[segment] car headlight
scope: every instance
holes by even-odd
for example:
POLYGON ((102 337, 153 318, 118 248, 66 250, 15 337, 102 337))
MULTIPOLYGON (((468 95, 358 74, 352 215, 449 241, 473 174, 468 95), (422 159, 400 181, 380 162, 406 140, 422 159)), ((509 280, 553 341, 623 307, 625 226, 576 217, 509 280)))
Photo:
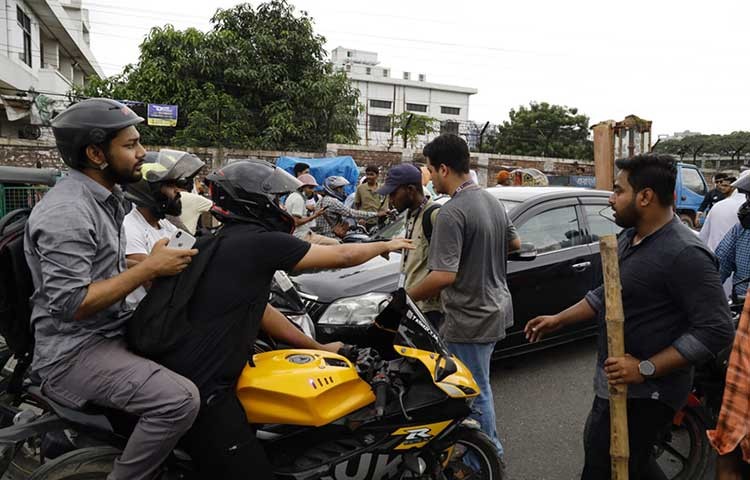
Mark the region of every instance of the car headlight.
POLYGON ((307 313, 297 315, 286 315, 289 320, 294 324, 307 336, 313 339, 316 339, 315 328, 314 323, 311 318, 307 313))
POLYGON ((327 325, 336 325, 359 326, 370 325, 385 306, 391 295, 384 293, 369 293, 364 295, 339 299, 331 303, 319 319, 318 324, 327 325))

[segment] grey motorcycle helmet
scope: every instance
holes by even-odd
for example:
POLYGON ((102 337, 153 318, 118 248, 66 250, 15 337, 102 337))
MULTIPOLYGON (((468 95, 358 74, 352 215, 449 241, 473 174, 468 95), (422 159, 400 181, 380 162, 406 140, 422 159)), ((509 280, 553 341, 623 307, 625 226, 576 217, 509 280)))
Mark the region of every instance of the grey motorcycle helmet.
POLYGON ((736 189, 741 193, 746 195, 750 195, 750 170, 745 170, 740 174, 740 178, 732 183, 732 187, 736 189))
POLYGON ((72 105, 53 119, 51 124, 57 147, 65 164, 74 169, 80 170, 88 166, 83 150, 90 145, 99 145, 114 137, 117 132, 125 128, 141 123, 145 120, 136 114, 127 106, 114 100, 103 98, 91 98, 72 105))
POLYGON ((169 199, 161 191, 161 184, 168 182, 173 182, 186 189, 194 176, 198 174, 206 164, 195 155, 187 152, 167 149, 163 149, 158 152, 147 152, 141 171, 142 179, 134 183, 125 186, 124 196, 137 206, 150 209, 157 218, 164 218, 168 213, 169 199))
POLYGON ((325 179, 323 184, 323 188, 326 193, 331 196, 338 199, 343 202, 346 198, 345 192, 337 190, 340 188, 349 185, 350 183, 347 179, 341 176, 330 176, 325 179))

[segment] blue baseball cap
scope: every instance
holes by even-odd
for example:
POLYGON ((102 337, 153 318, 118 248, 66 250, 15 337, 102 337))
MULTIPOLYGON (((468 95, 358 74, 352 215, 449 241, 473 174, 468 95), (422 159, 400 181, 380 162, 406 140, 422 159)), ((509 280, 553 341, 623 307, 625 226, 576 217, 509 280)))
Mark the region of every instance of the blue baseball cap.
POLYGON ((411 163, 406 163, 392 166, 388 172, 384 185, 379 189, 378 188, 377 193, 384 196, 388 196, 400 186, 410 184, 422 184, 422 173, 420 169, 411 163))

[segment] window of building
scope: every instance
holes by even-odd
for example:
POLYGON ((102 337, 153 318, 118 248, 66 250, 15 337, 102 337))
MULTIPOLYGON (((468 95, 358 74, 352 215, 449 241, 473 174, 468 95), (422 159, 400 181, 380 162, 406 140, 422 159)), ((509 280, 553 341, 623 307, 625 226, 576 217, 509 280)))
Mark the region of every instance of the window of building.
POLYGON ((403 79, 406 80, 410 80, 410 72, 403 72, 403 79))
POLYGON ((460 108, 456 107, 441 106, 441 114, 455 115, 459 115, 460 113, 460 108))
POLYGON ((406 110, 414 112, 427 112, 428 106, 423 104, 410 103, 406 103, 406 110))
POLYGON ((21 8, 17 6, 17 22, 23 33, 23 51, 19 53, 20 59, 30 67, 32 66, 31 34, 31 22, 29 17, 25 14, 21 8))
POLYGON ((446 133, 458 135, 459 131, 459 126, 458 122, 452 121, 445 121, 441 123, 441 128, 440 130, 441 134, 446 133))
POLYGON ((418 77, 420 82, 424 82, 426 79, 426 78, 425 74, 419 74, 419 76, 418 77))
POLYGON ((391 119, 389 116, 373 115, 369 115, 369 130, 375 132, 390 132, 391 128, 391 119))
POLYGON ((372 108, 376 108, 391 109, 392 105, 392 101, 379 100, 371 99, 370 102, 370 107, 372 108))
POLYGON ((371 67, 366 67, 366 75, 371 75, 371 67))
POLYGON ((352 53, 351 51, 347 51, 347 56, 348 58, 352 57, 352 53))
POLYGON ((350 72, 351 70, 351 66, 350 64, 346 64, 345 66, 345 70, 346 72, 350 72))
POLYGON ((389 75, 389 71, 388 69, 384 69, 383 72, 383 77, 388 77, 389 75))

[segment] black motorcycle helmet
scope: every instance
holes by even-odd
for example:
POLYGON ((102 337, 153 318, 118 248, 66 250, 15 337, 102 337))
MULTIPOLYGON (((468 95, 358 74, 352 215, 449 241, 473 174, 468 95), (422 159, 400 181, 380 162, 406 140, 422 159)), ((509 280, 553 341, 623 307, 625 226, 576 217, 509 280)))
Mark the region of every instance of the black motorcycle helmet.
POLYGON ((291 193, 301 187, 301 182, 283 170, 267 162, 260 160, 243 160, 236 161, 209 174, 206 179, 214 205, 211 213, 223 222, 260 223, 271 230, 289 233, 294 231, 295 223, 293 217, 280 206, 280 196, 291 193))
POLYGON ((171 200, 161 192, 161 185, 166 182, 173 182, 186 189, 192 179, 206 164, 195 155, 187 152, 167 149, 163 149, 159 152, 147 152, 141 171, 143 178, 139 181, 125 186, 125 197, 133 203, 140 207, 147 208, 159 219, 163 219, 167 214, 176 216, 181 213, 177 210, 181 207, 178 199, 171 200))
POLYGON ((57 146, 65 163, 70 167, 77 170, 85 168, 88 164, 84 150, 88 145, 101 145, 115 136, 117 132, 125 128, 141 123, 145 120, 136 114, 128 107, 121 103, 114 100, 102 98, 91 98, 80 102, 71 106, 54 118, 51 123, 57 146))

